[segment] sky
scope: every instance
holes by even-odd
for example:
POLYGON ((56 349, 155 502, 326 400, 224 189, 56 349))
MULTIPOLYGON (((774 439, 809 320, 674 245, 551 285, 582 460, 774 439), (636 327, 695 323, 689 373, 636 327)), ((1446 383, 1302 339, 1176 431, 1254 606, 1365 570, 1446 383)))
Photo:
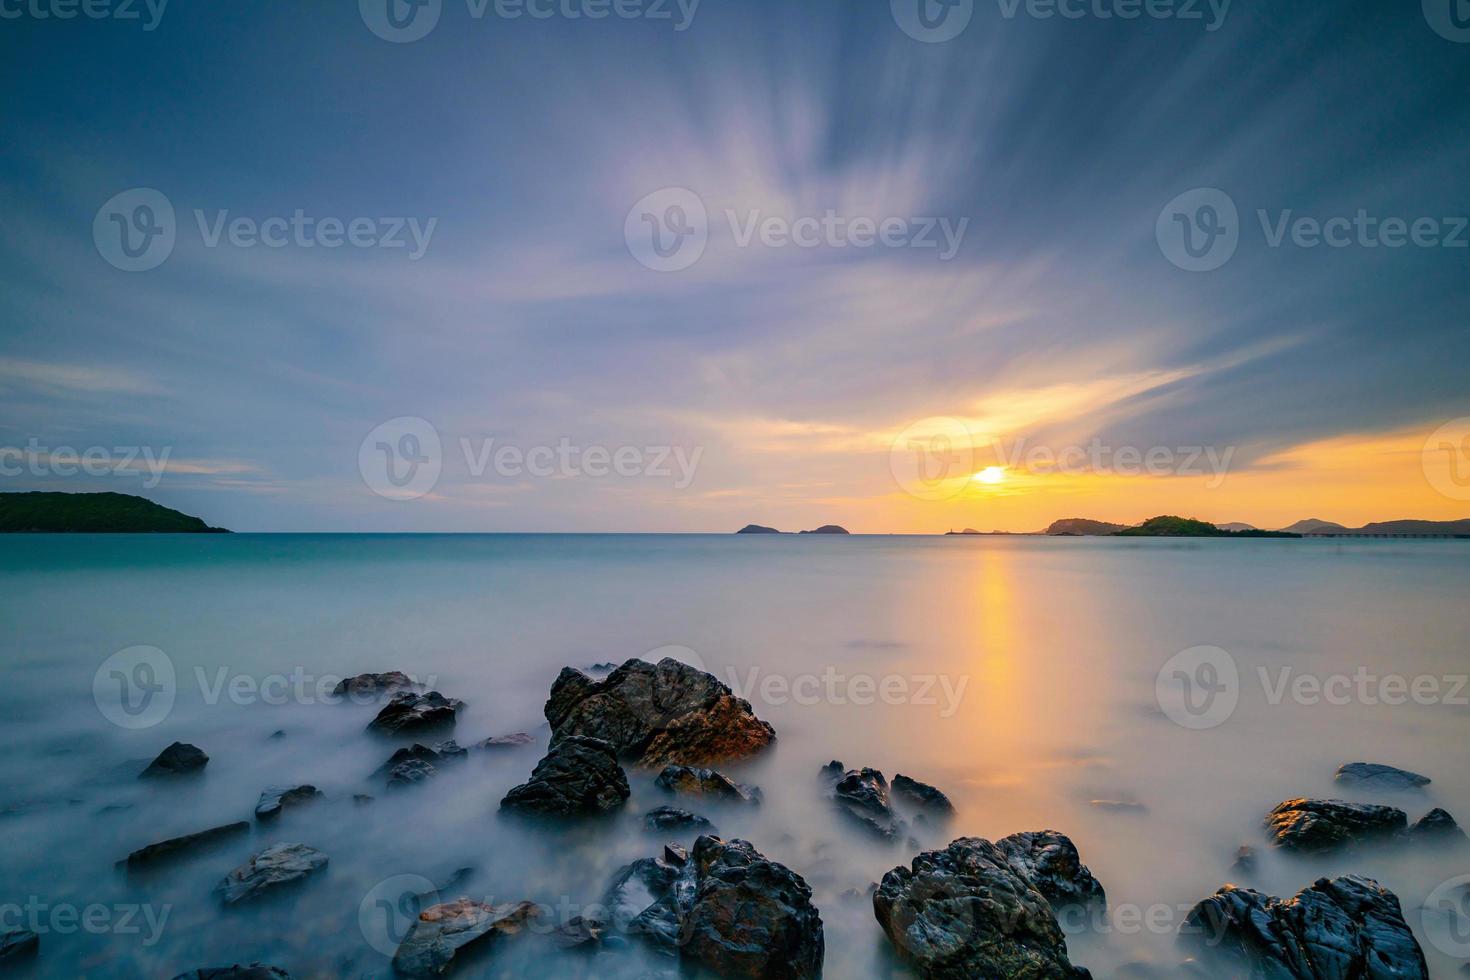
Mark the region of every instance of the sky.
POLYGON ((67 0, 0 0, 0 207, 0 488, 132 492, 241 531, 730 531, 752 522, 792 530, 836 522, 858 532, 1033 531, 1066 516, 1134 523, 1163 512, 1275 528, 1309 516, 1339 521, 1470 518, 1470 35, 1447 0, 1323 3, 1168 0, 807 0, 422 0, 200 3, 90 0, 89 16, 67 0))

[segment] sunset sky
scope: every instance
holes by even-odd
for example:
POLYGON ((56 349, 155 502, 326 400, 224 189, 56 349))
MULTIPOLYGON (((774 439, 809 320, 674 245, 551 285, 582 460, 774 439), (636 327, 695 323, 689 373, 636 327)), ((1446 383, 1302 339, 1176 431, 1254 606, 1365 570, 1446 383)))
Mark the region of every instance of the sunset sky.
POLYGON ((0 467, 23 449, 44 462, 0 472, 0 488, 135 492, 240 531, 731 531, 751 521, 791 530, 838 522, 855 531, 1034 530, 1065 516, 1133 523, 1162 512, 1276 528, 1308 516, 1340 521, 1470 518, 1470 492, 1442 493, 1426 474, 1426 442, 1470 410, 1470 238, 1458 218, 1470 213, 1470 46, 1436 34, 1418 4, 1235 3, 1222 23, 1011 18, 987 0, 953 41, 926 44, 901 31, 887 3, 704 0, 683 31, 672 20, 475 19, 461 0, 445 0, 438 27, 414 43, 390 43, 370 31, 356 4, 170 4, 157 25, 25 19, 0 22, 0 71, 13 128, 29 137, 1 154, 0 467), (418 259, 406 248, 211 245, 211 225, 295 215, 433 227, 418 259), (99 208, 132 187, 161 191, 178 215, 174 251, 154 270, 127 273, 108 263, 93 235, 99 208), (1238 208, 1238 249, 1219 269, 1192 273, 1172 262, 1157 233, 1166 204, 1197 188, 1219 188, 1238 208), (410 500, 378 492, 362 467, 384 422, 423 418, 440 440, 437 480, 410 500), (687 269, 651 270, 629 238, 645 211, 668 218, 666 188, 690 191, 708 211, 708 247, 687 269), (1358 215, 1435 222, 1441 245, 1271 244, 1278 222, 1358 215), (761 222, 826 216, 932 227, 936 247, 742 239, 761 222), (495 449, 636 449, 634 475, 474 471, 495 449), (64 476, 49 455, 96 447, 169 453, 156 487, 143 470, 64 476), (1196 449, 1195 472, 1131 475, 1129 450, 1179 469, 1196 449), (1031 458, 1104 448, 1107 464, 1054 468, 1031 458), (916 486, 907 469, 916 451, 939 477, 916 486))

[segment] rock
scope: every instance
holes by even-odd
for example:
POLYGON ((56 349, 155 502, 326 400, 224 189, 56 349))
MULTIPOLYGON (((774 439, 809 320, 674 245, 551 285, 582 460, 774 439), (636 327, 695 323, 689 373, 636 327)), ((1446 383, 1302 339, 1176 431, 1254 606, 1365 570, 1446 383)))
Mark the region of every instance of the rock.
POLYGON ((609 891, 607 905, 619 913, 614 921, 627 922, 629 932, 680 958, 694 973, 702 969, 727 977, 797 980, 820 977, 824 952, 822 920, 811 902, 811 889, 799 875, 782 865, 764 858, 749 842, 701 835, 682 868, 663 860, 646 859, 624 868, 609 891))
POLYGON ((885 875, 873 897, 874 915, 901 957, 911 963, 924 980, 969 980, 974 977, 1043 980, 1080 980, 1091 974, 1069 963, 1065 938, 1047 898, 1011 865, 1007 853, 980 838, 959 838, 943 850, 927 851, 915 857, 909 867, 896 867, 885 875))
POLYGON ((687 849, 675 842, 665 843, 662 857, 665 862, 673 866, 681 867, 687 862, 689 857, 687 849))
POLYGON ((468 751, 457 744, 455 740, 449 739, 437 743, 433 746, 433 750, 439 758, 446 761, 468 758, 468 751))
POLYGON ((686 829, 703 830, 712 829, 713 825, 707 818, 685 810, 665 805, 649 811, 645 817, 645 824, 648 830, 661 832, 686 829))
POLYGON ((284 887, 298 884, 327 865, 329 859, 322 852, 301 844, 277 842, 229 873, 215 888, 227 906, 257 899, 284 887))
POLYGON ((438 743, 434 748, 418 743, 397 749, 389 758, 373 775, 377 776, 390 775, 396 768, 406 762, 415 761, 427 764, 432 768, 437 764, 453 761, 467 754, 452 741, 438 743), (447 753, 440 751, 446 746, 451 748, 451 752, 447 753))
POLYGON ((417 759, 408 759, 394 766, 387 774, 387 788, 392 789, 400 789, 419 784, 428 780, 437 775, 437 769, 430 763, 417 759))
POLYGON ((708 796, 716 799, 747 803, 760 803, 762 792, 756 787, 736 783, 718 770, 677 765, 665 766, 655 781, 656 785, 670 792, 687 795, 708 796))
POLYGON ((1427 813, 1412 825, 1407 832, 1408 837, 1415 841, 1454 842, 1462 842, 1466 840, 1466 835, 1449 813, 1441 808, 1435 808, 1427 813))
POLYGON ((559 947, 565 949, 593 949, 600 945, 608 927, 608 923, 600 919, 578 915, 573 917, 552 932, 553 942, 559 947))
POLYGON ((535 740, 531 735, 522 732, 502 736, 487 738, 475 743, 474 748, 490 750, 517 748, 533 744, 535 740))
POLYGON ((36 932, 21 929, 6 932, 0 935, 0 966, 9 967, 21 961, 35 956, 39 950, 39 936, 36 932))
POLYGON ((253 963, 245 966, 235 965, 225 967, 203 968, 177 975, 173 980, 291 980, 291 976, 285 971, 279 968, 258 963, 253 963))
POLYGON ((501 938, 521 932, 536 912, 536 906, 529 902, 496 906, 461 898, 454 902, 436 905, 422 911, 393 956, 392 967, 400 975, 414 978, 437 977, 446 973, 457 956, 472 945, 477 952, 485 950, 501 938))
POLYGON ((1193 908, 1181 928, 1181 937, 1199 945, 1202 952, 1234 960, 1241 972, 1256 980, 1283 978, 1342 980, 1353 978, 1427 980, 1429 974, 1423 953, 1404 920, 1397 897, 1370 879, 1354 875, 1330 879, 1322 878, 1287 901, 1228 884, 1193 908))
POLYGON ((668 657, 656 665, 632 659, 600 681, 572 668, 565 668, 554 683, 544 711, 552 729, 552 743, 577 735, 603 739, 614 746, 619 755, 634 759, 641 766, 655 768, 670 764, 705 766, 741 760, 755 755, 775 741, 775 730, 755 716, 748 701, 738 698, 714 676, 668 657))
POLYGON ((1050 830, 1012 834, 995 842, 996 848, 1004 854, 1010 867, 1024 878, 1056 908, 1078 905, 1106 905, 1106 895, 1102 885, 1081 862, 1079 853, 1073 842, 1063 834, 1050 830))
POLYGON ((841 778, 846 770, 844 764, 836 759, 821 767, 820 773, 821 777, 830 782, 835 782, 841 778))
POLYGON ((404 691, 419 691, 423 686, 399 670, 382 673, 365 673, 340 681, 333 690, 333 695, 357 698, 372 698, 386 694, 404 691))
POLYGON ((354 806, 365 806, 375 801, 372 795, 359 793, 352 796, 354 806))
POLYGON ((368 726, 369 730, 390 734, 404 734, 430 732, 454 726, 457 712, 464 702, 446 698, 436 691, 425 694, 402 692, 395 694, 368 726))
POLYGON ((1343 765, 1337 771, 1334 778, 1337 782, 1354 785, 1367 790, 1387 790, 1405 791, 1418 789, 1431 783, 1429 778, 1409 771, 1386 765, 1356 762, 1343 765))
POLYGON ((286 733, 285 730, 276 730, 268 736, 268 740, 278 740, 286 737, 286 733))
POLYGON ((1236 852, 1235 859, 1231 867, 1232 871, 1243 874, 1252 874, 1256 869, 1256 862, 1257 858, 1255 850, 1248 845, 1241 845, 1236 852))
POLYGON ((153 778, 182 775, 197 772, 205 767, 209 757, 197 747, 186 743, 175 742, 160 753, 140 775, 140 778, 153 778))
POLYGON ((630 796, 629 785, 611 744, 601 740, 574 735, 556 743, 536 766, 529 781, 510 790, 501 802, 502 809, 558 816, 590 815, 609 811, 623 805, 630 796))
POLYGON ((148 845, 129 854, 125 861, 128 868, 132 869, 172 859, 192 850, 210 845, 250 830, 250 823, 243 821, 234 823, 148 845))
POLYGON ((304 784, 293 787, 272 787, 262 792, 254 814, 258 820, 268 820, 277 817, 285 807, 294 806, 314 800, 323 794, 314 786, 304 784))
POLYGON ((1393 807, 1348 803, 1338 800, 1293 799, 1278 804, 1267 816, 1265 826, 1273 844, 1284 849, 1312 853, 1328 851, 1353 844, 1393 837, 1404 831, 1407 821, 1405 813, 1393 807))
POLYGON ((920 812, 932 817, 947 818, 954 816, 956 811, 950 800, 943 792, 932 786, 898 773, 894 778, 891 786, 892 796, 917 808, 920 812))
POLYGON ((846 771, 834 786, 834 800, 840 811, 865 830, 885 840, 896 841, 903 839, 907 825, 893 813, 887 782, 882 772, 869 768, 846 771))

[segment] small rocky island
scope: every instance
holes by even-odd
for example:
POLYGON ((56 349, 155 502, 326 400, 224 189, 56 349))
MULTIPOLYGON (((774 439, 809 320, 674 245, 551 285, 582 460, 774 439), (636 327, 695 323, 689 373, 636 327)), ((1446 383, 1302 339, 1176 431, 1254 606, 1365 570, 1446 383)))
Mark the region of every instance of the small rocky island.
POLYGON ((160 505, 141 497, 113 492, 92 493, 36 492, 0 493, 0 533, 230 533, 225 529, 208 526, 203 520, 160 505))
MULTIPOLYGON (((804 534, 847 535, 849 531, 839 525, 827 524, 812 530, 803 530, 797 533, 804 534)), ((754 524, 749 524, 734 533, 741 534, 781 534, 790 532, 783 532, 775 528, 754 524)))

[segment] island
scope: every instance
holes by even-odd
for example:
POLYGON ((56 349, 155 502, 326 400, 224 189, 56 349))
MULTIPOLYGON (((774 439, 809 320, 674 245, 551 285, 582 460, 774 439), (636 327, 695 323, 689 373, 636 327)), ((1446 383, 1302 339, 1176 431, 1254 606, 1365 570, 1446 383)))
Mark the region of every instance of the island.
POLYGON ((184 514, 137 496, 113 492, 79 493, 32 491, 28 492, 0 493, 0 533, 229 533, 226 529, 211 527, 199 518, 184 514))
POLYGON ((1106 536, 1116 534, 1126 529, 1126 525, 1079 518, 1057 520, 1046 529, 1045 534, 1056 536, 1106 536))
POLYGON ((805 534, 829 534, 846 535, 851 532, 840 526, 828 524, 809 531, 804 530, 798 533, 805 534))
POLYGON ((1224 530, 1213 524, 1203 521, 1166 515, 1152 518, 1138 526, 1126 528, 1117 532, 1116 536, 1207 537, 1297 538, 1301 534, 1285 531, 1266 531, 1254 529, 1241 531, 1224 530))
POLYGON ((741 534, 778 534, 783 533, 776 529, 765 526, 754 524, 749 524, 734 533, 741 534))

